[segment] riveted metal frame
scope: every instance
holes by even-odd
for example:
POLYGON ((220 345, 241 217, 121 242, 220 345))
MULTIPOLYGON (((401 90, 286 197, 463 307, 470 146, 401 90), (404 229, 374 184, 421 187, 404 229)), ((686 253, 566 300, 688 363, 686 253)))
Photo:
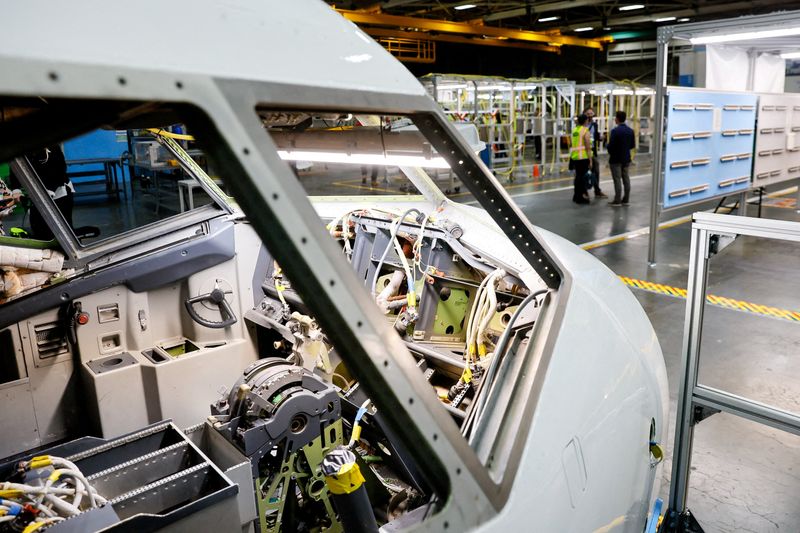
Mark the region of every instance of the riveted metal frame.
POLYGON ((692 227, 687 300, 682 351, 682 370, 679 387, 669 506, 670 510, 679 513, 686 509, 694 431, 694 427, 703 417, 696 414, 699 407, 703 413, 724 412, 795 434, 800 435, 800 416, 759 402, 701 384, 698 380, 703 319, 710 259, 714 253, 711 244, 712 237, 745 235, 755 237, 800 242, 800 223, 766 219, 706 213, 695 213, 692 227))
POLYGON ((0 78, 0 94, 57 98, 185 102, 200 110, 189 124, 207 144, 211 158, 228 173, 231 189, 263 242, 292 278, 295 287, 325 329, 352 371, 366 385, 379 409, 392 415, 386 418, 407 446, 439 498, 440 512, 422 524, 429 530, 465 530, 493 517, 503 505, 511 489, 549 361, 565 309, 571 279, 494 178, 458 136, 432 100, 423 95, 387 95, 375 92, 303 87, 277 83, 214 79, 199 74, 159 72, 138 69, 62 64, 0 57, 0 70, 11 74, 0 78), (544 311, 549 333, 533 346, 541 374, 525 402, 524 413, 515 440, 508 473, 499 485, 494 483, 448 413, 434 397, 401 340, 373 310, 374 303, 324 228, 288 165, 281 160, 255 112, 256 106, 328 109, 333 101, 338 108, 367 113, 404 114, 423 121, 429 116, 455 149, 451 161, 467 161, 474 175, 467 187, 483 206, 495 206, 492 216, 544 276, 549 285, 557 289, 544 311))
POLYGON ((654 267, 656 260, 656 234, 658 229, 661 207, 661 189, 663 185, 663 149, 664 115, 669 45, 673 35, 673 28, 669 26, 658 27, 657 36, 657 49, 655 89, 656 93, 653 102, 654 108, 652 181, 651 196, 650 227, 648 249, 648 263, 654 267))

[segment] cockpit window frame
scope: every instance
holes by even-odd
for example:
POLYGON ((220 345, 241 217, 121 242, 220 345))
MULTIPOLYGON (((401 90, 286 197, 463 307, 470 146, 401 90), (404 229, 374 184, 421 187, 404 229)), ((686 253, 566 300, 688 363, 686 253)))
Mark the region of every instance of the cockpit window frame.
MULTIPOLYGON (((559 322, 564 313, 566 298, 562 298, 570 284, 569 276, 564 276, 560 265, 532 232, 530 224, 513 203, 491 173, 475 155, 466 142, 436 109, 413 112, 384 111, 383 114, 409 116, 428 140, 433 143, 432 136, 441 135, 445 141, 433 147, 450 162, 454 171, 463 171, 461 179, 470 191, 487 210, 529 262, 554 290, 548 300, 548 326, 557 331, 559 322), (502 223, 509 222, 514 231, 508 232, 502 223)), ((478 480, 484 493, 499 511, 508 497, 518 473, 522 454, 553 347, 555 336, 545 333, 541 341, 529 347, 525 355, 525 368, 539 371, 529 395, 518 400, 522 405, 518 406, 525 420, 520 420, 519 430, 511 435, 504 435, 504 442, 492 443, 507 449, 507 472, 500 476, 490 473, 491 468, 481 463, 476 452, 458 432, 445 431, 451 439, 460 439, 464 442, 461 454, 478 480)), ((269 162, 274 172, 292 175, 288 162, 280 160, 277 147, 259 124, 260 145, 271 148, 269 162)), ((323 107, 307 108, 311 111, 375 114, 382 114, 380 110, 365 110, 330 104, 323 107)), ((257 108, 281 109, 259 101, 252 109, 255 118, 257 108)), ((297 105, 283 110, 297 110, 297 105)), ((434 404, 433 399, 423 398, 427 402, 434 404)))
MULTIPOLYGON (((238 209, 201 168, 187 163, 184 156, 172 148, 169 143, 161 143, 176 159, 180 167, 189 175, 197 181, 199 186, 211 197, 212 203, 181 213, 87 243, 83 243, 65 221, 58 208, 36 174, 35 170, 25 156, 19 156, 12 160, 11 167, 32 201, 53 233, 67 259, 67 267, 80 268, 107 254, 142 243, 159 236, 171 233, 185 227, 205 222, 218 217, 237 213, 238 209)), ((91 109, 90 104, 84 101, 80 104, 91 109)), ((85 133, 94 129, 90 127, 85 133)))

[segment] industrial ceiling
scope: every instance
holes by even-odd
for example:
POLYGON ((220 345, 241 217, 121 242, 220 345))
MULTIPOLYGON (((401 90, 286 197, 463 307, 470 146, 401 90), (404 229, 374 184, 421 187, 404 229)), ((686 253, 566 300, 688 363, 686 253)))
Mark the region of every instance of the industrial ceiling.
POLYGON ((800 8, 800 1, 750 0, 676 0, 668 1, 632 0, 544 0, 536 1, 462 0, 457 2, 422 0, 353 0, 342 2, 328 2, 374 37, 405 37, 477 44, 524 47, 557 52, 563 45, 599 48, 609 40, 652 37, 660 25, 703 21, 743 15, 760 14, 800 8), (449 27, 446 22, 459 23, 449 27), (508 33, 519 29, 523 33, 508 33))

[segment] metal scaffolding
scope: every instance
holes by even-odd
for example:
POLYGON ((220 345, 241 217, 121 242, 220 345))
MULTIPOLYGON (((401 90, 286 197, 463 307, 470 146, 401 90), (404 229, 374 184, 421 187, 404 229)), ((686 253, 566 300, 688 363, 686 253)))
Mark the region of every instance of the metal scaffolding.
POLYGON ((481 138, 487 145, 487 153, 483 155, 484 160, 497 176, 512 181, 532 176, 535 165, 540 175, 560 172, 566 168, 569 151, 565 140, 572 127, 571 119, 575 114, 575 83, 564 80, 540 79, 515 79, 433 74, 419 79, 453 122, 471 122, 478 128, 481 138))
POLYGON ((590 106, 595 112, 595 120, 598 124, 598 131, 608 139, 609 132, 614 126, 614 116, 617 111, 621 110, 626 112, 628 125, 633 129, 636 136, 638 153, 651 153, 653 133, 654 113, 653 98, 655 94, 654 88, 632 83, 619 82, 621 83, 602 83, 581 85, 577 86, 579 104, 577 112, 581 112, 590 106))

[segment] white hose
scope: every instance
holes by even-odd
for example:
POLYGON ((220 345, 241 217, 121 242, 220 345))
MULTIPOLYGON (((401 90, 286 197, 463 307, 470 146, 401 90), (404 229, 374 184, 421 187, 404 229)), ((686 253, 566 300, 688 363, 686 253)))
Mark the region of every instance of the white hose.
POLYGON ((81 510, 76 507, 62 499, 54 495, 50 494, 45 494, 45 501, 52 504, 54 508, 58 510, 60 514, 67 514, 71 516, 74 515, 80 514, 81 510))
MULTIPOLYGON (((380 292, 376 299, 376 303, 384 314, 388 313, 394 302, 390 302, 389 299, 397 294, 402 283, 405 278, 404 272, 400 270, 396 270, 392 274, 390 281, 380 292)), ((398 300, 401 304, 405 303, 401 300, 398 300)))
POLYGON ((497 305, 497 296, 495 288, 495 284, 505 275, 505 271, 501 269, 492 274, 493 278, 488 284, 487 282, 486 290, 488 294, 488 302, 485 308, 485 314, 479 325, 476 335, 476 342, 480 342, 482 341, 488 326, 494 316, 497 305))
POLYGON ((489 274, 480 284, 476 298, 468 324, 467 335, 467 354, 472 346, 478 352, 478 346, 493 316, 497 303, 497 298, 495 289, 495 285, 500 279, 506 275, 505 270, 499 269, 489 274))
POLYGON ((396 237, 393 242, 394 242, 395 249, 398 255, 406 275, 408 287, 408 291, 410 292, 414 290, 413 283, 413 275, 410 267, 404 252, 403 251, 402 246, 396 237))
MULTIPOLYGON (((85 477, 73 463, 65 459, 52 457, 51 459, 54 466, 64 466, 62 474, 71 476, 82 484, 88 496, 91 507, 97 507, 97 502, 92 490, 91 489, 91 485, 85 477)), ((80 490, 81 488, 76 486, 76 490, 80 490)))
POLYGON ((477 341, 477 330, 486 310, 486 304, 487 292, 486 288, 492 281, 494 271, 484 278, 478 289, 478 295, 476 299, 470 319, 469 338, 468 336, 469 346, 473 346, 477 349, 476 343, 477 341))

